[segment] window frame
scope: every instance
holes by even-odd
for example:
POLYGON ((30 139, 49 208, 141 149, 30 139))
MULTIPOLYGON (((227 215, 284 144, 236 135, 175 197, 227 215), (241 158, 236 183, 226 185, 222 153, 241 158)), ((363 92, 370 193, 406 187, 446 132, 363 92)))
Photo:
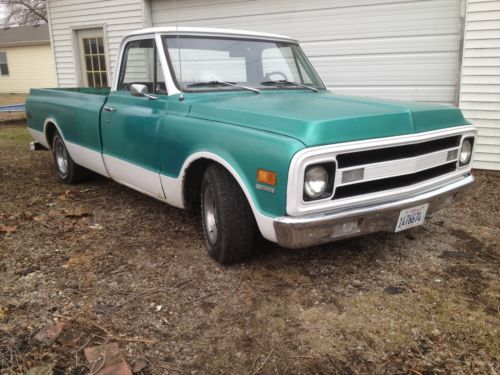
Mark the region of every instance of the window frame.
MULTIPOLYGON (((82 39, 95 38, 102 38, 104 51, 103 53, 105 66, 105 70, 99 70, 100 75, 101 74, 105 73, 106 77, 107 85, 101 87, 110 87, 112 83, 112 78, 109 52, 107 28, 105 24, 94 24, 90 25, 77 25, 70 27, 72 34, 73 53, 75 61, 75 67, 77 70, 77 81, 79 86, 90 87, 87 75, 84 46, 82 39)), ((100 82, 102 79, 100 76, 99 78, 100 82)))
POLYGON ((5 61, 4 63, 0 62, 0 65, 5 65, 7 73, 6 74, 2 73, 2 69, 0 67, 0 77, 10 76, 10 72, 9 68, 8 59, 7 51, 0 51, 0 54, 4 54, 5 56, 5 61))
POLYGON ((165 75, 159 53, 158 47, 154 35, 149 37, 141 38, 135 38, 131 40, 126 41, 123 46, 121 50, 121 55, 120 60, 119 71, 117 77, 116 88, 115 86, 114 91, 124 92, 130 92, 130 90, 122 90, 121 86, 122 86, 124 77, 126 72, 125 68, 128 60, 128 56, 127 54, 129 46, 131 43, 150 40, 153 44, 153 83, 152 81, 153 92, 149 93, 155 95, 168 95, 168 90, 165 75), (166 93, 159 92, 158 93, 156 89, 158 81, 158 64, 161 71, 162 69, 162 74, 165 81, 165 89, 166 93))
MULTIPOLYGON (((226 40, 230 39, 260 42, 268 42, 280 44, 294 45, 299 50, 302 56, 297 56, 295 51, 292 49, 294 59, 297 64, 302 57, 302 62, 305 66, 304 69, 308 74, 316 79, 318 84, 318 90, 323 91, 329 90, 315 69, 302 49, 299 43, 295 41, 286 41, 267 38, 255 38, 236 35, 235 36, 229 35, 219 36, 221 35, 200 35, 167 33, 160 35, 161 40, 171 77, 176 89, 180 92, 193 93, 222 92, 231 92, 245 90, 234 87, 226 87, 222 86, 217 88, 211 89, 196 90, 184 88, 180 85, 172 62, 168 48, 168 39, 174 39, 178 36, 182 38, 213 39, 219 39, 226 40)), ((271 87, 267 88, 259 88, 259 90, 271 91, 274 90, 304 90, 304 88, 298 87, 271 87)))
POLYGON ((106 60, 106 57, 104 43, 104 36, 81 36, 80 41, 83 47, 82 53, 83 67, 84 78, 86 82, 88 87, 99 88, 105 87, 109 87, 108 83, 109 83, 106 60), (93 53, 91 41, 92 39, 96 44, 97 53, 93 53), (94 57, 98 58, 97 59, 98 65, 98 70, 95 69, 94 64, 94 57), (98 39, 102 39, 102 52, 99 50, 99 46, 98 39), (88 69, 87 62, 87 58, 90 58, 91 64, 91 70, 88 69), (102 75, 105 74, 106 80, 106 85, 103 85, 102 75), (89 53, 86 53, 85 48, 85 43, 88 43, 89 53), (89 77, 88 76, 90 73, 92 77, 93 85, 90 85, 89 77), (101 57, 104 58, 104 70, 101 64, 101 57), (96 76, 98 76, 100 85, 96 85, 96 76))

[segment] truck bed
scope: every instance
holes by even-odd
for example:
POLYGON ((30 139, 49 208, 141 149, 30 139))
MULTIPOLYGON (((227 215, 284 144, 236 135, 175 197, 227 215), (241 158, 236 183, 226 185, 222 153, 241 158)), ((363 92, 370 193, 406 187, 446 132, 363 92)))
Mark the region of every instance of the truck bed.
POLYGON ((69 142, 92 150, 101 153, 100 125, 100 113, 110 91, 110 88, 85 88, 80 87, 76 88, 32 89, 26 103, 26 110, 28 121, 28 126, 32 133, 37 132, 43 134, 47 121, 52 122, 59 130, 66 142, 69 142))

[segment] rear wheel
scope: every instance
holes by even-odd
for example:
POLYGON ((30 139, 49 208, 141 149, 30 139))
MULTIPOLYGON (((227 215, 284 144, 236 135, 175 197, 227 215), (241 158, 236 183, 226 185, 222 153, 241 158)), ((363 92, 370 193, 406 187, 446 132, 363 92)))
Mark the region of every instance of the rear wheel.
POLYGON ((240 262, 250 257, 253 251, 256 232, 256 223, 251 209, 244 194, 235 180, 224 168, 216 164, 211 164, 206 170, 203 177, 201 189, 201 208, 203 227, 209 255, 219 263, 224 264, 230 264, 240 262))
POLYGON ((83 181, 89 177, 90 173, 88 170, 76 164, 69 154, 62 138, 60 134, 57 131, 53 138, 52 146, 53 158, 57 173, 60 179, 67 184, 74 184, 83 181))

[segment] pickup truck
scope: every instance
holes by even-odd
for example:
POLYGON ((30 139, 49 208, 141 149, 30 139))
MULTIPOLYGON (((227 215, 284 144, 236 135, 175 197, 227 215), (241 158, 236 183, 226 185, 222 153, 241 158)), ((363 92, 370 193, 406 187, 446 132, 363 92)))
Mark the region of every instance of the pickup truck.
POLYGON ((64 88, 31 90, 26 105, 29 130, 37 145, 52 150, 56 172, 64 183, 77 183, 95 172, 179 208, 199 210, 209 255, 222 265, 238 262, 250 257, 258 235, 287 248, 301 248, 379 231, 398 232, 424 223, 426 216, 456 201, 474 181, 471 170, 476 130, 457 108, 432 104, 412 103, 338 95, 328 90, 295 39, 279 35, 220 29, 162 27, 139 30, 126 36, 120 46, 116 70, 111 88, 64 88))

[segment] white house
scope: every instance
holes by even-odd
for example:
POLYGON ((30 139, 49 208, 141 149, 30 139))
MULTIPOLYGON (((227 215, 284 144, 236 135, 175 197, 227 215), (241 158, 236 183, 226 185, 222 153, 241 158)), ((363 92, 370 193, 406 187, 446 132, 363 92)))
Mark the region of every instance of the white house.
POLYGON ((302 46, 329 87, 339 93, 451 104, 460 104, 466 116, 478 126, 480 135, 476 151, 476 168, 500 169, 500 0, 230 0, 177 0, 174 8, 174 0, 48 0, 51 39, 55 57, 58 86, 107 86, 114 72, 117 51, 121 38, 130 31, 145 27, 173 25, 232 28, 292 35, 302 41, 302 46))

